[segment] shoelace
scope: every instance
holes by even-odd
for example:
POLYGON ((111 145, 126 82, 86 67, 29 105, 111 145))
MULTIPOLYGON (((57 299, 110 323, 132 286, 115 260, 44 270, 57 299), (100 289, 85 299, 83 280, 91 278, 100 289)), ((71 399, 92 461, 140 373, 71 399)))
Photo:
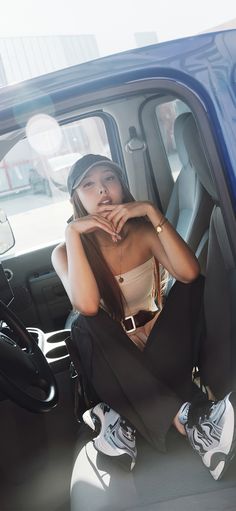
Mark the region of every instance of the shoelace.
POLYGON ((121 420, 120 423, 121 429, 122 427, 123 432, 127 439, 131 441, 135 440, 135 434, 136 430, 132 427, 128 425, 127 424, 125 420, 121 420))
POLYGON ((215 402, 211 401, 204 401, 201 399, 192 403, 189 410, 187 423, 189 428, 191 428, 195 426, 199 428, 200 428, 200 422, 209 418, 209 416, 215 406, 215 402))
POLYGON ((101 408, 104 413, 104 414, 109 412, 111 408, 110 407, 110 406, 105 403, 101 403, 101 408))

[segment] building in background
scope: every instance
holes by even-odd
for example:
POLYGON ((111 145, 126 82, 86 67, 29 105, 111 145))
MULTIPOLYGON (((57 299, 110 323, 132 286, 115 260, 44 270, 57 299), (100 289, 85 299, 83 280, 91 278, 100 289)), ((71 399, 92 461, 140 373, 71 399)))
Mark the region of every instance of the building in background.
POLYGON ((149 45, 158 43, 157 33, 153 31, 148 31, 150 32, 138 32, 134 33, 134 37, 136 44, 137 47, 141 47, 149 45))
MULTIPOLYGON (((107 43, 105 51, 100 50, 96 36, 93 34, 84 34, 82 35, 63 35, 41 36, 8 37, 0 38, 0 87, 9 84, 25 80, 54 71, 95 59, 109 53, 109 40, 107 43)), ((138 47, 157 43, 158 41, 156 32, 151 31, 149 32, 139 32, 134 34, 130 34, 130 47, 138 47)))
POLYGON ((7 79, 4 66, 3 61, 1 56, 1 52, 0 54, 0 86, 2 86, 6 84, 7 84, 7 79))
POLYGON ((96 39, 94 35, 85 34, 87 35, 69 35, 12 37, 0 38, 0 87, 11 83, 18 82, 77 64, 99 57, 99 53, 96 39))

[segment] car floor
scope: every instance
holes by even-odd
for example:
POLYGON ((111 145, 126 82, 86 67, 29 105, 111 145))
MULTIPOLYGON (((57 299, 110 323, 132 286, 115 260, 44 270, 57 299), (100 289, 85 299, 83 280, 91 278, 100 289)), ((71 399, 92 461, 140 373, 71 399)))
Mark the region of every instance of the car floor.
MULTIPOLYGON (((0 497, 0 511, 76 511, 122 511, 127 510, 154 511, 214 511, 235 511, 236 491, 236 457, 221 481, 216 482, 204 466, 199 456, 193 452, 186 439, 180 435, 172 428, 168 435, 167 445, 168 449, 165 455, 153 449, 142 439, 138 437, 138 458, 133 472, 129 473, 120 468, 116 460, 112 461, 107 457, 98 453, 94 448, 90 431, 86 426, 79 426, 73 417, 70 401, 67 407, 62 403, 46 417, 46 422, 44 416, 33 415, 27 425, 25 419, 27 411, 19 409, 17 413, 22 422, 15 422, 15 428, 19 429, 20 444, 12 438, 11 447, 5 441, 14 430, 14 420, 9 421, 9 414, 4 414, 4 406, 2 402, 2 425, 1 446, 0 475, 1 486, 0 497), (37 422, 37 438, 33 435, 35 422, 37 422), (8 430, 4 436, 3 432, 8 424, 8 430), (8 455, 6 464, 4 461, 7 451, 8 455), (70 504, 70 484, 72 487, 70 504)), ((5 407, 9 410, 9 405, 14 409, 15 405, 5 402, 5 407)), ((63 399, 67 399, 65 393, 63 399)))
POLYGON ((90 437, 81 441, 72 477, 71 504, 72 511, 96 511, 105 510, 113 511, 136 510, 145 511, 197 511, 201 510, 224 511, 235 510, 236 492, 236 457, 232 462, 221 481, 214 481, 208 470, 203 464, 199 455, 194 453, 187 440, 171 428, 168 436, 168 451, 165 455, 158 452, 140 438, 138 442, 138 456, 136 465, 132 473, 125 472, 118 465, 117 460, 111 461, 106 457, 96 452, 90 437))
POLYGON ((0 473, 0 511, 68 511, 70 507, 70 482, 74 459, 75 445, 78 438, 80 426, 76 421, 73 414, 73 402, 70 383, 68 374, 64 372, 57 376, 60 400, 58 406, 47 414, 35 414, 21 408, 7 400, 1 402, 0 473))

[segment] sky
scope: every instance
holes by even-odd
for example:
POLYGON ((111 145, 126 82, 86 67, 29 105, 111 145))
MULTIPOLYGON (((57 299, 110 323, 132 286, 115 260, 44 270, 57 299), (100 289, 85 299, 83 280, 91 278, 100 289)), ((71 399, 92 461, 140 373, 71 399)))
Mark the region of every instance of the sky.
POLYGON ((101 55, 127 49, 133 45, 133 32, 155 31, 159 42, 195 34, 216 26, 222 23, 236 18, 236 0, 224 0, 220 2, 215 0, 85 0, 7 0, 1 2, 0 32, 1 37, 31 35, 84 34, 95 34, 101 55))

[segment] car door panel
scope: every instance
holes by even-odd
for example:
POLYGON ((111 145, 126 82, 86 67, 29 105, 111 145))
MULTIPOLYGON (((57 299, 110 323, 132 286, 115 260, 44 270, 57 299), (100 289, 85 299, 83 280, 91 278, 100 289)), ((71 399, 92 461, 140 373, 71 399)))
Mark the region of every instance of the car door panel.
POLYGON ((46 332, 62 329, 66 319, 71 310, 71 304, 60 281, 52 267, 51 260, 51 254, 53 247, 51 246, 14 257, 6 258, 2 261, 5 272, 10 276, 10 282, 14 295, 14 299, 11 305, 12 310, 16 313, 27 327, 37 327, 46 332))

